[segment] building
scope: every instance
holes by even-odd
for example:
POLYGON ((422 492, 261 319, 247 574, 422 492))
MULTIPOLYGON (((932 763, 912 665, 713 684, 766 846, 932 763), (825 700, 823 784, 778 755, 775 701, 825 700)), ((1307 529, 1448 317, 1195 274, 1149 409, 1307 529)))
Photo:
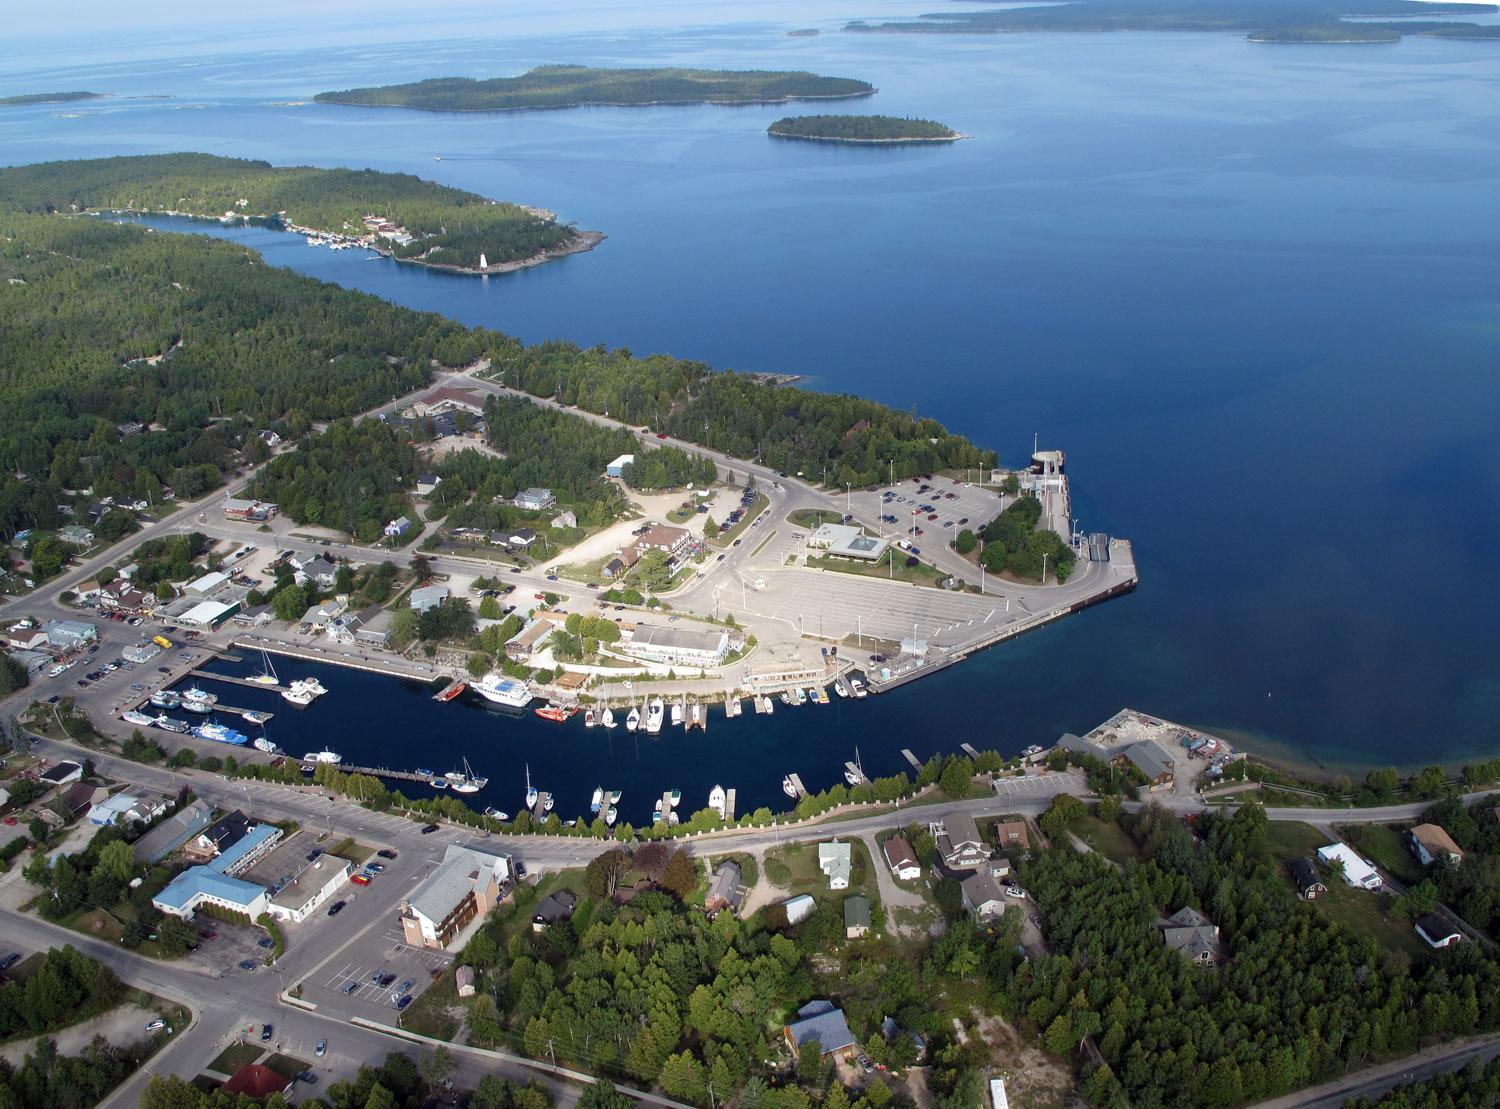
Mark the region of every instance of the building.
POLYGON ((223 514, 226 519, 256 522, 263 522, 276 516, 279 510, 277 504, 250 499, 227 498, 224 505, 223 514))
POLYGON ((1185 906, 1172 915, 1159 923, 1166 946, 1199 965, 1217 965, 1223 960, 1218 927, 1194 909, 1185 906))
POLYGON ((80 780, 69 785, 67 789, 60 791, 49 803, 48 807, 65 820, 71 820, 90 809, 95 805, 108 799, 110 795, 108 789, 90 782, 80 780))
POLYGON ((240 602, 228 603, 206 600, 200 602, 174 619, 184 626, 217 629, 239 611, 240 602))
POLYGON ((1322 882, 1316 866, 1311 859, 1304 857, 1293 861, 1291 865, 1292 878, 1300 897, 1305 900, 1314 900, 1326 894, 1328 888, 1322 882))
POLYGON ((691 533, 683 528, 660 524, 652 524, 642 529, 637 537, 634 545, 641 554, 651 550, 660 550, 667 554, 669 558, 675 558, 687 548, 691 541, 691 533))
POLYGON ((505 896, 514 880, 510 856, 491 853, 474 848, 449 845, 439 866, 410 893, 400 907, 400 919, 406 942, 412 945, 439 950, 443 949, 475 918, 489 913, 505 896))
POLYGON ((422 416, 432 413, 458 410, 467 411, 472 415, 479 416, 483 414, 483 401, 478 395, 451 387, 444 387, 435 390, 425 397, 414 403, 412 407, 417 415, 422 416))
POLYGON ((852 867, 851 844, 836 840, 818 845, 819 868, 828 877, 830 889, 839 890, 848 888, 852 867))
POLYGON ((248 833, 252 822, 237 808, 221 817, 197 836, 190 850, 193 856, 206 861, 215 857, 222 851, 230 848, 248 833))
POLYGON ((712 884, 705 900, 705 908, 711 915, 727 909, 733 914, 737 914, 743 904, 747 891, 742 879, 741 866, 734 860, 725 860, 716 868, 712 884))
POLYGON ((1000 1078, 990 1078, 989 1085, 991 1109, 1009 1109, 1004 1080, 1000 1078))
POLYGON ((449 587, 444 584, 431 584, 414 589, 411 593, 410 598, 411 607, 417 612, 422 613, 438 607, 450 597, 449 587))
POLYGON ((1056 749, 1084 758, 1092 758, 1107 766, 1112 760, 1111 753, 1101 746, 1071 733, 1066 733, 1057 741, 1056 749))
POLYGON ((1414 928, 1418 935, 1430 946, 1436 949, 1446 948, 1463 941, 1463 935, 1454 925, 1445 918, 1435 913, 1427 913, 1415 920, 1414 928))
POLYGON ((576 514, 570 510, 564 510, 556 515, 551 521, 549 526, 553 528, 566 529, 578 528, 578 524, 576 514))
POLYGON ((894 876, 901 880, 915 880, 921 876, 921 867, 910 844, 902 836, 893 836, 886 840, 883 849, 886 861, 894 876))
POLYGON ((145 824, 162 815, 166 810, 166 804, 159 800, 146 800, 129 794, 118 794, 91 805, 86 817, 89 823, 100 826, 110 826, 135 822, 145 824))
POLYGON ((809 895, 803 894, 789 898, 780 903, 785 913, 788 925, 794 925, 808 918, 815 910, 817 902, 809 895))
POLYGON ((138 665, 147 663, 162 653, 161 647, 152 640, 145 640, 139 643, 124 648, 121 653, 126 660, 138 665))
POLYGON ((1382 879, 1373 866, 1341 841, 1318 849, 1317 857, 1323 864, 1333 869, 1336 863, 1341 865, 1343 879, 1348 885, 1373 891, 1381 889, 1382 879))
POLYGON ((211 571, 206 573, 184 586, 184 593, 190 596, 204 597, 209 595, 226 585, 231 579, 229 574, 222 571, 211 571))
POLYGON ((516 507, 530 511, 540 511, 553 507, 556 503, 556 498, 550 489, 535 487, 522 490, 517 494, 514 500, 516 507))
POLYGON ((212 820, 212 808, 203 801, 195 800, 161 822, 132 844, 135 861, 152 865, 158 863, 206 828, 212 820))
POLYGON ((1411 828, 1407 833, 1407 842, 1410 849, 1423 866, 1429 866, 1442 858, 1455 865, 1463 860, 1464 852, 1445 829, 1436 824, 1424 823, 1411 828))
POLYGON ((294 563, 296 570, 294 577, 298 584, 315 583, 321 589, 330 589, 336 584, 338 566, 330 560, 320 555, 302 563, 294 563))
POLYGON ((268 909, 270 915, 280 921, 300 923, 327 901, 346 883, 353 869, 352 862, 335 855, 321 854, 271 894, 268 909))
POLYGON ((1029 850, 1029 828, 1024 820, 996 822, 995 829, 997 841, 1001 852, 1017 851, 1023 853, 1029 850))
POLYGON ((576 905, 577 897, 571 890, 561 889, 550 895, 539 904, 532 920, 533 932, 543 932, 556 924, 570 920, 576 905))
POLYGON ((455 985, 458 996, 461 998, 474 996, 476 992, 474 969, 470 966, 459 966, 455 972, 455 985))
POLYGON ((58 537, 62 542, 81 547, 88 547, 94 543, 95 537, 92 531, 80 525, 65 525, 58 530, 58 537))
POLYGON ((506 537, 506 546, 513 550, 525 550, 534 545, 537 539, 537 534, 533 528, 520 528, 508 533, 506 537))
POLYGON ((105 586, 101 591, 100 603, 106 608, 113 611, 144 614, 154 611, 158 603, 154 594, 135 588, 126 578, 118 578, 105 586))
POLYGON ((195 865, 175 877, 151 902, 160 911, 189 921, 200 906, 207 904, 235 913, 243 914, 252 921, 267 910, 268 903, 267 892, 264 887, 225 875, 205 865, 195 865))
POLYGON ((411 521, 404 515, 389 522, 384 526, 383 533, 386 538, 396 539, 402 536, 411 528, 411 521))
POLYGON ((700 668, 716 667, 722 664, 729 649, 729 631, 716 627, 662 626, 637 624, 630 639, 620 645, 620 649, 635 657, 650 661, 700 668))
POLYGON ((861 938, 867 934, 871 926, 871 914, 869 900, 861 895, 851 895, 845 899, 843 907, 846 939, 861 938))
POLYGON ((41 626, 50 646, 63 653, 74 651, 95 641, 99 637, 96 626, 86 622, 71 620, 49 620, 41 626))
POLYGON ((261 604, 248 609, 241 609, 235 613, 232 619, 236 625, 251 628, 263 627, 274 618, 274 613, 270 604, 261 604))
POLYGON ((809 548, 824 550, 829 556, 871 561, 875 561, 882 557, 889 545, 886 540, 868 536, 859 527, 840 524, 821 524, 807 539, 809 548))
POLYGON ((601 575, 607 580, 613 580, 624 574, 628 568, 620 557, 616 555, 601 568, 601 575))
POLYGON ((10 630, 7 637, 7 645, 14 650, 39 650, 47 646, 49 642, 48 633, 40 628, 23 628, 10 630))
POLYGON ((248 869, 271 852, 283 837, 282 828, 267 824, 253 824, 231 845, 221 849, 215 858, 205 865, 211 870, 222 875, 233 877, 248 869))
POLYGON ((1129 745, 1115 752, 1112 763, 1130 765, 1146 777, 1149 790, 1157 790, 1170 787, 1174 779, 1174 761, 1155 743, 1143 740, 1129 745))
POLYGON ((283 441, 281 436, 274 430, 267 429, 260 432, 259 436, 268 448, 274 449, 279 446, 283 441))
POLYGON ((957 871, 978 869, 989 857, 989 849, 979 832, 972 816, 962 811, 954 811, 945 815, 941 821, 932 823, 930 829, 936 841, 939 853, 944 865, 951 870, 957 871))
POLYGON ((507 655, 519 661, 524 661, 530 658, 532 654, 540 649, 555 629, 563 626, 565 617, 550 612, 542 612, 524 626, 522 630, 505 644, 505 650, 507 655))
POLYGON ((1004 892, 996 880, 988 872, 979 872, 966 877, 961 884, 961 895, 964 908, 979 922, 987 922, 998 918, 1005 910, 1004 892))
POLYGON ((622 478, 624 468, 628 465, 633 464, 635 460, 635 455, 628 453, 619 456, 606 465, 606 476, 612 478, 622 478))
POLYGON ((782 1028, 785 1038, 794 1058, 806 1043, 815 1042, 819 1045, 821 1055, 826 1056, 855 1046, 856 1042, 842 1011, 825 999, 808 1003, 798 1010, 798 1019, 782 1028))
POLYGON ((256 1101, 263 1101, 275 1093, 285 1095, 295 1083, 265 1064, 251 1063, 240 1067, 220 1088, 226 1094, 236 1096, 243 1095, 256 1101))
POLYGON ((82 776, 82 767, 80 763, 69 761, 61 761, 39 775, 39 781, 44 787, 59 786, 80 780, 82 776))
POLYGON ((431 495, 442 482, 442 478, 435 474, 421 474, 416 478, 415 491, 418 496, 427 497, 431 495))

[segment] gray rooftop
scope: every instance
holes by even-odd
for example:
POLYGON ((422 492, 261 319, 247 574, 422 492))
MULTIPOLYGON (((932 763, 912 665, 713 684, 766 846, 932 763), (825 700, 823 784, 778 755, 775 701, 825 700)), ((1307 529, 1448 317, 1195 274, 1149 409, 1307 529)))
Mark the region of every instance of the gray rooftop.
POLYGON ((787 1026, 788 1033, 799 1048, 810 1040, 817 1040, 824 1054, 840 1050, 854 1045, 856 1041, 841 1010, 829 1005, 826 1009, 798 1020, 787 1026))
POLYGON ((637 624, 632 639, 632 645, 684 650, 717 651, 727 639, 728 632, 718 628, 703 629, 637 624))
POLYGON ((1125 748, 1120 752, 1134 767, 1142 772, 1149 779, 1153 780, 1173 772, 1174 763, 1156 744, 1148 741, 1140 741, 1125 748))
MULTIPOLYGON (((483 870, 496 867, 507 861, 507 857, 488 853, 474 848, 448 845, 443 860, 427 879, 416 888, 407 900, 408 907, 433 922, 441 922, 461 899, 473 889, 483 870)), ((496 878, 503 878, 509 870, 499 873, 496 878)))

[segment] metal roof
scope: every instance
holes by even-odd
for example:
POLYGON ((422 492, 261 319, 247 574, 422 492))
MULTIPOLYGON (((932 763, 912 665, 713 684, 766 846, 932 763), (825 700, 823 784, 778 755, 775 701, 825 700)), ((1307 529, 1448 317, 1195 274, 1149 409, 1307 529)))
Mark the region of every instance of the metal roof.
POLYGON ((835 1007, 826 1011, 799 1020, 787 1026, 787 1033, 799 1049, 810 1040, 815 1040, 820 1044, 823 1055, 855 1045, 856 1040, 849 1028, 844 1013, 835 1007))

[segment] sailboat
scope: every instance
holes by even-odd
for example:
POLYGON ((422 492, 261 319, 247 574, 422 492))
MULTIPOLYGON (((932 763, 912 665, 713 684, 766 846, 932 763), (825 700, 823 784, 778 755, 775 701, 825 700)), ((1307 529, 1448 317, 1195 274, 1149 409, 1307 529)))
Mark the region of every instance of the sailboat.
POLYGON ((626 730, 632 733, 636 732, 640 724, 641 716, 638 706, 632 705, 626 719, 626 730))
POLYGON ((607 729, 612 729, 617 726, 612 709, 606 705, 601 712, 599 720, 599 725, 607 729))
POLYGON ((466 757, 463 757, 463 773, 451 772, 445 775, 449 786, 456 793, 468 794, 477 792, 489 783, 487 779, 475 776, 466 757))
POLYGON ((858 786, 861 782, 863 774, 858 748, 856 747, 855 757, 853 767, 846 769, 845 776, 847 783, 851 786, 858 786))
POLYGON ((279 680, 272 665, 268 652, 262 649, 262 667, 260 672, 251 676, 247 680, 254 683, 264 685, 280 685, 279 680))
POLYGON ((538 792, 531 782, 529 774, 529 764, 526 764, 525 772, 526 780, 526 792, 525 796, 526 800, 525 808, 527 812, 531 812, 535 810, 538 798, 538 792))

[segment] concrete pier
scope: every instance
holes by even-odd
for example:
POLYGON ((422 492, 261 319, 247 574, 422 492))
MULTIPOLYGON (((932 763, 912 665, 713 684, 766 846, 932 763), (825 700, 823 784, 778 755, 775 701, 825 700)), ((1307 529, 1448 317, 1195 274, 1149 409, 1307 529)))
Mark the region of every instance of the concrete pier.
POLYGON ((798 774, 792 773, 788 775, 793 788, 796 792, 799 798, 807 796, 808 794, 798 774))
POLYGON ((900 753, 914 769, 920 772, 923 765, 909 749, 902 749, 900 753))
POLYGON ((972 759, 977 760, 979 756, 979 752, 969 743, 965 742, 960 744, 960 749, 972 759))

